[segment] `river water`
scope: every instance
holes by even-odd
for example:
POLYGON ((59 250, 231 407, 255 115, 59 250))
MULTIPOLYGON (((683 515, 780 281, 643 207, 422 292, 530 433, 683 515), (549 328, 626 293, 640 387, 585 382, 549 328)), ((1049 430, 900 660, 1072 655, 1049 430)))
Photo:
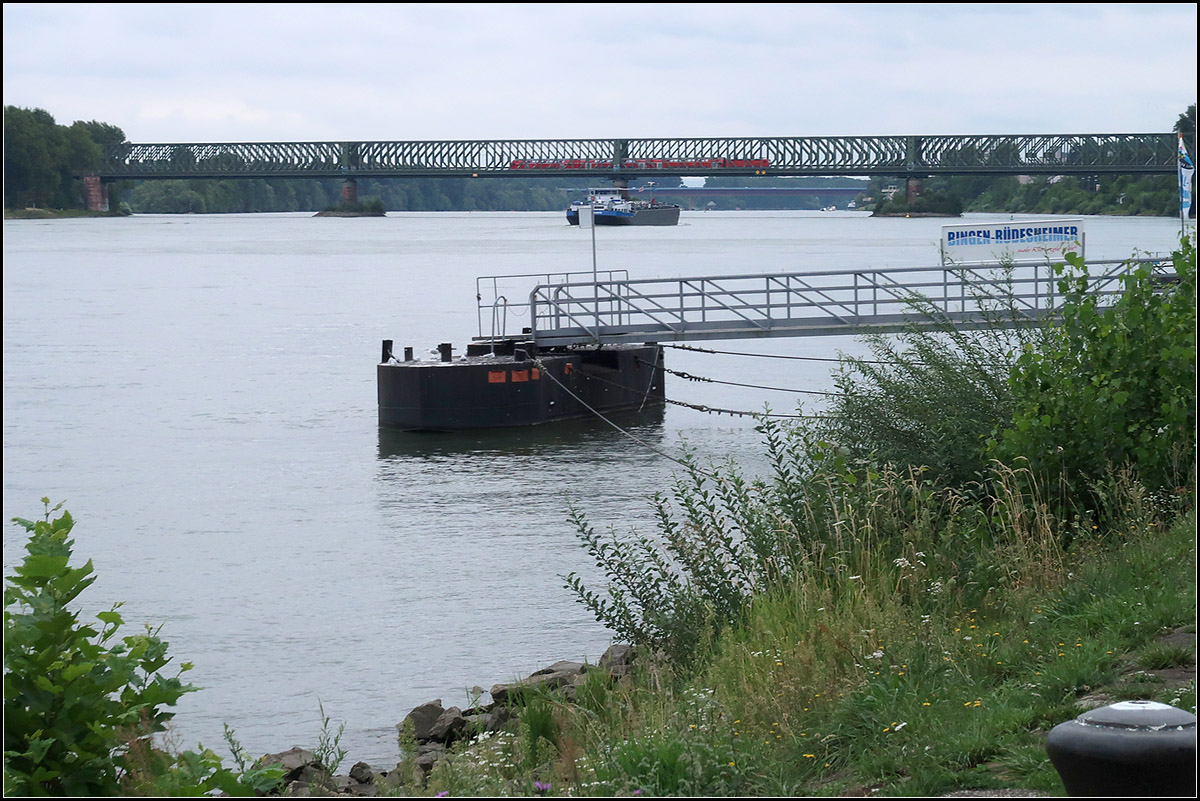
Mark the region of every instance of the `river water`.
MULTIPOLYGON (((335 723, 345 720, 348 756, 385 769, 399 757, 394 727, 414 706, 434 698, 466 707, 470 688, 514 680, 560 659, 597 660, 610 636, 564 588, 561 576, 573 570, 598 582, 565 512, 573 500, 599 528, 652 530, 651 492, 669 488, 683 441, 707 458, 732 458, 751 474, 761 467, 761 449, 751 420, 678 406, 625 423, 642 445, 600 422, 567 423, 527 430, 450 435, 381 433, 376 424, 375 373, 382 338, 424 353, 444 341, 461 349, 478 332, 474 280, 483 275, 591 271, 591 234, 566 225, 562 213, 392 213, 382 219, 315 219, 306 214, 182 216, 4 222, 4 519, 40 516, 42 496, 64 502, 75 518, 76 562, 93 559, 98 580, 80 599, 86 616, 122 601, 126 634, 159 624, 176 662, 194 662, 189 680, 203 688, 180 702, 173 735, 181 748, 203 744, 224 753, 223 723, 256 755, 318 742, 321 706, 335 723)), ((853 212, 685 212, 677 228, 597 229, 595 267, 629 271, 631 278, 935 265, 941 220, 875 219, 853 212)), ((814 357, 789 361, 667 350, 667 368, 744 384, 829 390, 837 352, 863 353, 848 337, 701 344, 714 349, 814 357)), ((1088 256, 1101 259, 1168 250, 1178 243, 1178 222, 1168 219, 1086 218, 1088 256)), ((667 378, 668 398, 721 409, 796 411, 794 394, 667 378)), ((23 557, 24 530, 5 522, 4 575, 23 557)), ((806 395, 803 411, 820 410, 819 396, 806 395)))

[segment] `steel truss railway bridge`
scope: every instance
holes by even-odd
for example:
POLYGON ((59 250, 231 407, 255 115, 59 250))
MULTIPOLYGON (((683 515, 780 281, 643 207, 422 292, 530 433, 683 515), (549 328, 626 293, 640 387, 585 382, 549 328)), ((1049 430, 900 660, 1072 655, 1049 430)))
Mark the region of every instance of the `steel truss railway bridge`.
POLYGON ((622 186, 632 178, 703 176, 888 176, 915 182, 927 177, 951 175, 1075 175, 1175 173, 1178 155, 1176 135, 1168 133, 1131 134, 966 135, 813 137, 594 139, 527 140, 124 144, 108 148, 104 165, 86 179, 90 208, 106 202, 105 184, 119 180, 227 178, 342 178, 345 199, 356 199, 355 181, 360 178, 430 177, 585 177, 611 180, 622 186))

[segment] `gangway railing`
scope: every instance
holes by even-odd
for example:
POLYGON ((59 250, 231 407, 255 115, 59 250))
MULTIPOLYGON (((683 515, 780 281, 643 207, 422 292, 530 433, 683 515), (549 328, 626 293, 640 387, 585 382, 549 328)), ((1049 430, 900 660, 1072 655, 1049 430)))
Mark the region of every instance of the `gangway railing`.
POLYGON ((599 280, 610 282, 628 280, 628 270, 607 270, 580 272, 547 272, 484 276, 476 278, 477 321, 479 334, 476 340, 498 340, 530 335, 529 315, 530 305, 523 300, 514 304, 508 298, 526 298, 530 281, 537 281, 541 285, 571 285, 582 282, 590 286, 599 280), (485 328, 485 320, 490 320, 490 328, 485 328), (510 311, 514 322, 509 321, 510 311))
MULTIPOLYGON (((759 337, 850 335, 867 331, 895 331, 912 324, 930 324, 930 313, 960 327, 1038 324, 1057 313, 1063 298, 1057 287, 1059 279, 1050 265, 947 265, 941 266, 792 273, 737 274, 637 280, 611 275, 595 281, 592 273, 565 274, 566 280, 541 282, 529 295, 527 324, 521 332, 543 346, 733 339, 759 337)), ((1087 291, 1104 297, 1121 292, 1121 276, 1146 263, 1165 278, 1173 277, 1172 261, 1163 257, 1089 262, 1087 291)), ((491 339, 504 334, 482 335, 480 339, 491 339)))

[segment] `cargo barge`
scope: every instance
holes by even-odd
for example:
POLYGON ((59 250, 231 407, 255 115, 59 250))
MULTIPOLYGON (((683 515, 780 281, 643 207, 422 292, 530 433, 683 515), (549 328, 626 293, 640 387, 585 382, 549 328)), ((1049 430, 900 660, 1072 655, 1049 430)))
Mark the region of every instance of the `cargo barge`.
POLYGON ((593 210, 593 221, 596 226, 626 226, 633 225, 672 226, 677 225, 680 217, 681 209, 678 205, 659 203, 654 200, 630 199, 628 190, 622 187, 610 189, 590 189, 587 201, 574 201, 566 211, 567 222, 571 225, 579 225, 579 213, 581 207, 591 206, 593 210))
POLYGON ((411 348, 405 348, 402 359, 392 354, 392 340, 383 340, 381 361, 377 366, 379 426, 408 431, 452 431, 529 426, 624 411, 634 411, 663 406, 665 398, 662 348, 654 344, 558 347, 540 349, 531 340, 513 339, 469 344, 465 355, 455 359, 451 343, 439 346, 437 360, 414 360, 411 348))

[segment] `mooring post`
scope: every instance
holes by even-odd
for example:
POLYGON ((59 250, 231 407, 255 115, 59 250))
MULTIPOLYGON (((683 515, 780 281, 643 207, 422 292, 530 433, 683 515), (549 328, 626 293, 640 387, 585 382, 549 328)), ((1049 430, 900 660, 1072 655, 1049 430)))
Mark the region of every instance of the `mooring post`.
POLYGON ((442 362, 451 362, 452 347, 452 343, 440 343, 438 348, 442 362))
POLYGON ((382 342, 381 363, 385 364, 391 359, 393 340, 383 340, 382 342))
POLYGON ((1063 782, 1068 795, 1096 797, 1173 796, 1194 797, 1196 789, 1196 715, 1172 706, 1147 700, 1120 702, 1086 712, 1051 729, 1046 742, 1047 753, 1063 782))

